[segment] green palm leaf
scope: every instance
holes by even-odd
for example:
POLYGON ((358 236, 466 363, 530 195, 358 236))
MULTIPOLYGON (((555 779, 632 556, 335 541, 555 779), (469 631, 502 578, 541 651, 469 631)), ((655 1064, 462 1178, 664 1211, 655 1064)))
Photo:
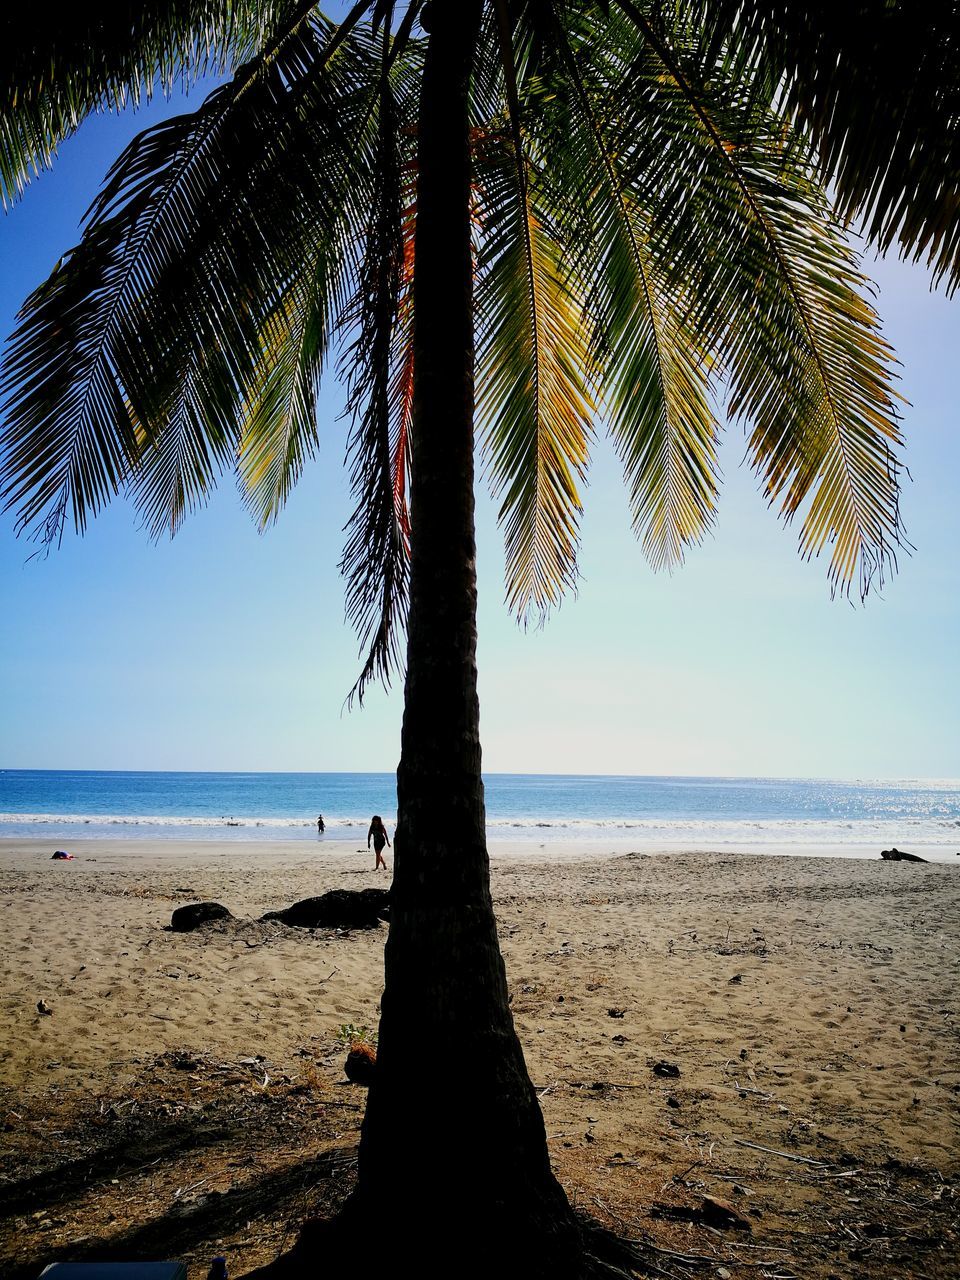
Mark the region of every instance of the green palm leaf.
POLYGON ((778 499, 787 520, 804 508, 801 549, 815 555, 832 543, 831 581, 846 590, 859 571, 862 591, 891 564, 900 538, 896 454, 899 436, 890 383, 890 353, 879 333, 876 316, 863 294, 868 286, 838 228, 831 220, 807 150, 789 139, 784 123, 740 77, 722 53, 711 63, 695 33, 677 32, 672 46, 653 28, 611 20, 609 92, 624 100, 618 80, 626 67, 634 88, 631 110, 619 112, 619 151, 625 176, 646 214, 652 253, 668 277, 681 283, 689 300, 688 320, 729 377, 730 409, 753 422, 749 445, 769 498, 778 499))
POLYGON ((624 135, 619 98, 623 88, 621 71, 600 66, 589 41, 571 42, 557 21, 553 28, 558 58, 553 74, 557 88, 547 99, 551 141, 545 144, 552 151, 565 143, 571 159, 555 176, 567 196, 561 206, 573 213, 577 251, 592 285, 591 304, 597 316, 598 356, 602 363, 602 405, 610 433, 624 466, 634 527, 654 568, 681 564, 685 546, 700 541, 713 518, 716 498, 716 419, 710 401, 711 356, 696 328, 689 323, 690 297, 681 274, 666 271, 655 250, 659 209, 637 199, 624 162, 631 142, 624 135))
POLYGON ((264 329, 280 312, 277 300, 289 296, 290 283, 319 252, 337 256, 347 191, 361 204, 371 88, 371 51, 358 41, 338 49, 340 33, 318 19, 285 41, 282 52, 249 67, 230 84, 213 92, 197 113, 165 122, 137 138, 118 161, 92 213, 84 239, 49 285, 73 290, 74 327, 63 336, 61 297, 44 289, 28 303, 7 364, 7 386, 18 391, 8 406, 7 449, 5 501, 19 508, 22 526, 42 518, 52 505, 62 517, 71 504, 77 528, 130 478, 151 529, 176 526, 183 513, 204 497, 237 444, 241 407, 262 383, 275 348, 264 342, 264 329), (204 430, 211 433, 211 449, 199 447, 204 430), (22 372, 32 367, 40 372, 27 383, 22 372))
POLYGON ((32 171, 50 166, 59 145, 92 112, 140 105, 157 90, 168 94, 177 82, 185 87, 204 75, 233 68, 266 46, 275 32, 310 7, 287 0, 157 0, 150 4, 120 2, 106 5, 58 5, 54 16, 47 8, 24 5, 8 7, 0 24, 0 196, 5 204, 19 197, 32 171))
MULTIPOLYGON (((724 46, 737 61, 737 76, 780 90, 787 112, 795 113, 817 144, 820 171, 833 190, 838 216, 859 220, 871 241, 884 251, 898 241, 904 254, 927 259, 935 279, 947 278, 951 291, 960 283, 960 216, 956 197, 960 182, 960 102, 960 4, 955 0, 857 0, 841 6, 826 0, 797 4, 787 0, 685 0, 657 7, 672 25, 678 13, 690 28, 697 29, 713 52, 724 46)), ((616 0, 629 15, 640 8, 628 0, 616 0)))
POLYGON ((245 389, 239 455, 237 461, 241 489, 261 529, 277 518, 305 465, 317 447, 316 399, 330 332, 329 302, 333 289, 327 276, 330 260, 313 257, 305 261, 303 274, 295 278, 265 321, 262 330, 262 354, 251 381, 245 389))
POLYGON ((576 280, 546 216, 536 211, 533 168, 524 160, 526 181, 518 182, 515 160, 506 146, 483 148, 478 159, 480 242, 477 296, 478 333, 478 417, 492 492, 501 499, 500 518, 505 524, 508 605, 519 617, 543 616, 575 581, 579 517, 582 511, 578 488, 586 469, 594 405, 588 383, 593 369, 591 325, 576 280))

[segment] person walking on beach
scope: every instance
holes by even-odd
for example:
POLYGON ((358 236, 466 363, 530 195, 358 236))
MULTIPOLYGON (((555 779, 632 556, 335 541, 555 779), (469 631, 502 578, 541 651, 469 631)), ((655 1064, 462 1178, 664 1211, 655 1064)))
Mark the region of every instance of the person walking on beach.
POLYGON ((389 847, 390 843, 386 830, 379 815, 373 815, 368 832, 368 850, 372 837, 376 857, 375 870, 388 869, 382 855, 382 851, 385 845, 389 847))
POLYGON ((318 836, 322 836, 325 830, 325 826, 322 814, 319 814, 317 820, 318 836))

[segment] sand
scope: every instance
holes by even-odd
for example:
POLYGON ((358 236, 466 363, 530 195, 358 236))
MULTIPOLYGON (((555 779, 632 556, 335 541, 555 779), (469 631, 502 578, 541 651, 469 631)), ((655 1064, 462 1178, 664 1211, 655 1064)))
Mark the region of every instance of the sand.
MULTIPOLYGON (((694 1250, 735 1276, 776 1275, 960 1275, 956 1212, 960 1197, 960 866, 707 852, 597 856, 596 849, 572 848, 560 862, 526 846, 493 847, 492 883, 515 1020, 541 1100, 554 1166, 574 1201, 628 1234, 650 1232, 664 1248, 694 1250), (702 1219, 704 1194, 733 1203, 751 1232, 720 1230, 702 1219)), ((353 843, 237 844, 105 841, 76 842, 72 863, 52 862, 49 842, 0 841, 3 941, 0 956, 0 1107, 8 1119, 0 1139, 0 1258, 17 1275, 47 1256, 76 1256, 85 1236, 106 1237, 101 1182, 115 1198, 124 1181, 99 1177, 38 1214, 25 1187, 81 1143, 82 1121, 122 1120, 125 1140, 183 1106, 183 1081, 211 1109, 229 1088, 249 1107, 275 1095, 279 1109, 297 1104, 298 1152, 352 1151, 364 1094, 343 1080, 342 1025, 376 1027, 385 928, 343 935, 257 923, 256 916, 330 889, 388 884, 353 843), (240 920, 187 935, 164 930, 174 906, 205 898, 223 902, 240 920)), ((246 1225, 181 1243, 181 1252, 226 1247, 237 1275, 278 1241, 246 1225)), ((161 1159, 141 1178, 140 1207, 114 1216, 127 1233, 157 1215, 174 1190, 161 1159)), ((175 1174, 200 1178, 223 1197, 242 1194, 240 1163, 211 1157, 175 1174)))

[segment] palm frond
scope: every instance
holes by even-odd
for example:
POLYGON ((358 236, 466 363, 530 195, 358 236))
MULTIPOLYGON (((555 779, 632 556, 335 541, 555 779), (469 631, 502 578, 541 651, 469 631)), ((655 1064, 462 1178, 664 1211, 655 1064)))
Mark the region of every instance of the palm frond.
POLYGON ((43 518, 49 504, 72 509, 77 528, 129 479, 152 529, 175 527, 185 510, 205 496, 226 456, 218 437, 231 422, 235 449, 242 405, 265 380, 264 366, 276 353, 263 336, 311 254, 337 255, 347 192, 363 205, 364 130, 376 89, 375 62, 359 38, 338 49, 341 31, 318 19, 211 95, 194 115, 178 117, 145 132, 121 155, 94 207, 83 240, 49 284, 27 302, 6 368, 5 387, 10 393, 2 469, 5 502, 18 508, 21 527, 43 518), (207 423, 217 447, 183 452, 207 423), (71 328, 64 330, 64 289, 70 289, 71 328), (165 447, 163 437, 168 424, 174 428, 165 447))
POLYGON ((588 382, 593 371, 591 326, 572 268, 545 215, 540 216, 531 186, 534 171, 524 157, 525 182, 519 182, 511 146, 487 147, 478 164, 481 236, 477 293, 478 335, 478 415, 485 461, 494 497, 501 498, 500 517, 505 527, 508 605, 520 618, 543 617, 575 582, 579 519, 582 509, 578 486, 585 475, 594 406, 588 382))
POLYGON ((343 317, 344 328, 354 333, 342 363, 348 386, 348 409, 353 421, 348 447, 351 485, 356 504, 347 526, 347 541, 340 567, 346 582, 347 614, 357 629, 367 656, 347 703, 362 698, 370 680, 377 677, 387 684, 402 662, 402 642, 408 605, 410 528, 406 500, 409 453, 409 418, 412 400, 412 279, 414 219, 411 144, 416 108, 409 63, 391 65, 389 25, 385 23, 372 203, 364 231, 356 292, 343 317))
MULTIPOLYGON (((625 470, 634 527, 654 568, 682 563, 685 547, 700 540, 713 518, 716 496, 716 421, 710 398, 710 356, 695 328, 688 323, 689 298, 682 278, 665 270, 656 253, 656 210, 642 204, 630 186, 622 163, 631 143, 617 129, 621 117, 612 85, 605 85, 589 67, 596 54, 589 39, 573 40, 553 15, 555 66, 540 62, 541 128, 546 130, 541 144, 553 160, 550 170, 556 208, 564 210, 574 251, 591 286, 590 305, 596 317, 597 359, 601 368, 602 410, 625 470)), ((540 15, 553 6, 541 0, 540 15)))
POLYGON ((39 521, 46 544, 59 540, 70 506, 77 530, 84 529, 88 511, 96 512, 120 488, 136 461, 138 450, 135 421, 119 385, 116 363, 109 354, 101 358, 101 317, 90 315, 89 299, 101 297, 116 287, 118 268, 115 239, 108 227, 89 234, 83 253, 75 253, 60 263, 47 281, 27 299, 4 365, 3 390, 9 395, 0 456, 0 496, 6 509, 19 508, 18 533, 39 521))
POLYGON ((135 415, 138 449, 128 484, 143 524, 155 538, 164 532, 175 534, 186 516, 207 499, 219 475, 234 462, 236 428, 224 414, 210 414, 210 406, 217 403, 218 384, 224 380, 223 362, 212 348, 202 367, 185 356, 176 373, 174 384, 164 403, 163 431, 155 432, 135 415))
POLYGON ((689 323, 690 302, 683 289, 677 289, 647 247, 651 236, 642 207, 623 191, 613 212, 616 227, 609 240, 605 283, 623 278, 631 280, 630 294, 612 288, 603 300, 604 331, 611 344, 603 397, 613 439, 624 466, 634 529, 641 538, 644 551, 653 568, 672 568, 682 564, 686 548, 701 541, 714 520, 718 490, 717 423, 711 400, 710 375, 713 362, 695 326, 689 323))
MULTIPOLYGON (((700 32, 714 56, 721 47, 736 61, 738 77, 778 87, 787 111, 794 113, 816 142, 821 176, 831 186, 838 215, 858 221, 871 241, 884 251, 898 241, 903 255, 926 259, 935 280, 946 279, 951 292, 960 282, 960 5, 956 0, 855 0, 841 6, 826 0, 670 0, 669 5, 659 2, 654 7, 670 26, 680 22, 700 32)), ((640 8, 631 0, 616 0, 625 12, 635 17, 640 8)))
POLYGON ((405 556, 409 557, 411 530, 409 492, 412 452, 411 435, 413 407, 414 369, 413 283, 416 215, 415 188, 412 182, 403 213, 403 240, 404 250, 403 273, 395 330, 396 336, 393 361, 395 368, 391 389, 391 413, 393 428, 391 467, 395 514, 404 547, 405 556))
MULTIPOLYGON (((784 121, 740 77, 724 54, 710 63, 697 33, 675 33, 673 46, 653 28, 628 33, 632 23, 621 23, 631 76, 645 79, 650 92, 636 96, 643 102, 644 145, 630 149, 625 168, 640 197, 661 210, 654 222, 658 260, 688 281, 691 322, 718 353, 730 378, 730 410, 751 420, 750 449, 768 495, 788 520, 802 509, 801 551, 810 556, 832 544, 830 578, 836 588, 848 590, 859 569, 861 592, 893 565, 901 536, 897 485, 899 432, 890 382, 891 353, 880 335, 878 318, 864 295, 869 286, 834 219, 805 149, 792 143, 784 121)), ((634 136, 639 120, 624 120, 625 130, 634 136)))
POLYGON ((8 6, 0 24, 0 195, 5 205, 19 197, 31 174, 49 166, 60 144, 92 112, 140 105, 156 91, 169 94, 177 83, 186 87, 206 74, 226 71, 257 55, 278 29, 307 7, 288 0, 163 0, 149 4, 121 2, 104 5, 57 5, 56 11, 27 5, 8 6))
POLYGON ((238 464, 240 488, 261 529, 276 519, 319 441, 316 418, 316 399, 330 332, 330 300, 335 291, 327 274, 333 265, 326 255, 312 254, 304 263, 304 268, 278 300, 262 327, 262 355, 249 384, 245 387, 238 464))

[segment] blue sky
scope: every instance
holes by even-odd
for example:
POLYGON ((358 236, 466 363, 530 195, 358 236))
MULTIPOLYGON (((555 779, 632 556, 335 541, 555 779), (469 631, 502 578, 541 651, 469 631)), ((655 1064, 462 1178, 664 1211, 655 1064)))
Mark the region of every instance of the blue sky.
MULTIPOLYGON (((799 560, 795 536, 768 511, 751 474, 741 466, 743 430, 729 427, 723 449, 724 489, 716 531, 673 577, 651 573, 630 531, 626 497, 612 451, 600 443, 585 498, 581 587, 542 631, 522 632, 503 607, 503 556, 492 505, 482 491, 478 514, 480 698, 485 767, 488 771, 874 777, 960 777, 960 697, 957 666, 960 614, 957 393, 960 382, 960 303, 930 292, 924 270, 887 260, 874 267, 886 332, 901 358, 909 473, 902 503, 907 531, 916 548, 895 579, 863 608, 830 598, 825 563, 799 560)), ((357 641, 346 623, 337 565, 350 504, 343 464, 345 436, 341 392, 331 378, 320 406, 324 445, 275 528, 258 536, 229 479, 174 540, 153 545, 138 528, 133 511, 119 502, 47 560, 28 560, 31 545, 14 539, 12 518, 0 517, 0 767, 304 770, 392 770, 398 761, 402 690, 372 690, 362 711, 342 707, 358 670, 357 641)), ((64 147, 57 168, 35 183, 19 206, 0 218, 0 328, 10 333, 18 304, 76 238, 81 215, 122 143, 155 115, 183 107, 180 101, 133 117, 92 120, 64 147)))

